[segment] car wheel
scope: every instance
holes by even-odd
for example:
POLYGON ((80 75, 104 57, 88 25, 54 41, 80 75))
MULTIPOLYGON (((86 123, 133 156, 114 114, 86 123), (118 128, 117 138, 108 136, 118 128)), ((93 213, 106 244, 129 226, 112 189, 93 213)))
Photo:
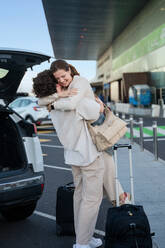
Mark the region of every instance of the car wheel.
POLYGON ((56 234, 57 236, 61 236, 62 234, 62 230, 61 226, 59 226, 56 222, 56 234))
POLYGON ((2 216, 9 221, 14 221, 21 220, 25 219, 31 215, 32 215, 32 214, 36 207, 37 202, 34 202, 30 203, 26 205, 17 206, 10 208, 6 209, 2 209, 1 212, 2 216))
POLYGON ((28 116, 24 119, 30 123, 34 123, 34 121, 32 117, 30 116, 28 116))

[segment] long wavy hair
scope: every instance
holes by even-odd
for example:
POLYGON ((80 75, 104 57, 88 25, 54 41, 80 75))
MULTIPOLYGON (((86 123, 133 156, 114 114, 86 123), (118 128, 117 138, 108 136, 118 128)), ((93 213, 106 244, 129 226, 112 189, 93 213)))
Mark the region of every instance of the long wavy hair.
POLYGON ((58 59, 60 60, 57 60, 53 62, 52 63, 50 67, 50 69, 52 72, 53 73, 61 69, 66 70, 64 71, 69 71, 69 69, 71 70, 71 74, 72 78, 76 75, 80 75, 77 71, 75 67, 73 65, 69 64, 64 60, 58 59))

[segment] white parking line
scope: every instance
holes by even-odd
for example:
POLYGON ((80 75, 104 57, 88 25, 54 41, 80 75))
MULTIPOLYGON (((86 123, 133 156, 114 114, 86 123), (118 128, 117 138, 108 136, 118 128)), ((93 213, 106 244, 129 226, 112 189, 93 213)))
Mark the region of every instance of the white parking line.
POLYGON ((41 146, 45 147, 58 148, 65 148, 63 146, 53 145, 51 145, 41 144, 41 146))
POLYGON ((55 169, 64 170, 71 171, 71 168, 61 167, 54 166, 50 165, 44 165, 44 167, 55 169))
MULTIPOLYGON (((153 138, 148 138, 150 139, 144 139, 144 142, 151 141, 153 141, 153 138)), ((157 138, 158 141, 164 141, 165 139, 165 138, 157 138)))
POLYGON ((34 214, 47 218, 52 220, 56 221, 56 217, 42 212, 38 211, 34 211, 34 214))
MULTIPOLYGON (((42 217, 43 217, 56 221, 56 217, 42 212, 38 211, 34 211, 34 214, 38 215, 42 217)), ((95 233, 101 235, 101 236, 105 236, 105 232, 100 230, 95 229, 95 233)))
POLYGON ((48 134, 44 133, 40 133, 39 136, 50 136, 57 137, 57 134, 53 134, 47 133, 48 134))

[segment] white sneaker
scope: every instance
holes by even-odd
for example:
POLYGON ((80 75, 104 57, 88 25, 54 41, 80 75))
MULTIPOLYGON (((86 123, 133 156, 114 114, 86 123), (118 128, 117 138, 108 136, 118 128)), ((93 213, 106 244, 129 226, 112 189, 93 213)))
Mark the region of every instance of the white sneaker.
POLYGON ((101 239, 92 237, 91 242, 90 240, 89 244, 91 248, 96 248, 101 246, 102 244, 102 240, 101 239))
POLYGON ((73 247, 74 248, 91 248, 91 246, 89 245, 81 245, 77 243, 78 244, 74 244, 73 247))

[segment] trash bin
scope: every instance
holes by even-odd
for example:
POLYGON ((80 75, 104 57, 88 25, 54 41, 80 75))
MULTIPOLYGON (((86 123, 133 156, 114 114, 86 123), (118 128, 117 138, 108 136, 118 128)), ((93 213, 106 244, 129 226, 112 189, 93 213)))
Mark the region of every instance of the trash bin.
POLYGON ((160 105, 152 104, 152 117, 159 117, 160 113, 160 105))
POLYGON ((162 106, 163 114, 163 118, 165 118, 165 105, 162 106))

